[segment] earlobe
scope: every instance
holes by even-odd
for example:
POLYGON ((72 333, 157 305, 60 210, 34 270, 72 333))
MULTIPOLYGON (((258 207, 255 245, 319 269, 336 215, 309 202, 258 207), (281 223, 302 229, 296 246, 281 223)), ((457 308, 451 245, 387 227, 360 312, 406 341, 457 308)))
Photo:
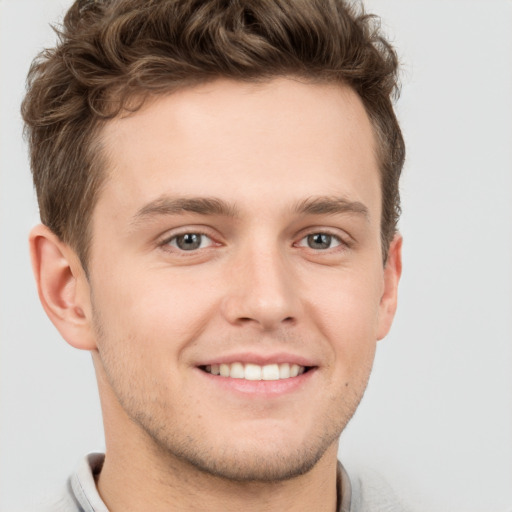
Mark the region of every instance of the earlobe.
POLYGON ((92 325, 90 297, 88 281, 79 259, 76 254, 68 245, 63 243, 49 228, 43 225, 38 225, 31 231, 29 239, 32 264, 41 303, 48 316, 65 340, 74 347, 85 350, 94 350, 96 346, 92 325))
POLYGON ((398 285, 402 270, 402 257, 401 253, 402 247, 402 239, 401 235, 397 233, 390 244, 387 261, 384 270, 384 285, 379 308, 379 317, 377 339, 379 340, 385 337, 390 330, 397 306, 398 285))

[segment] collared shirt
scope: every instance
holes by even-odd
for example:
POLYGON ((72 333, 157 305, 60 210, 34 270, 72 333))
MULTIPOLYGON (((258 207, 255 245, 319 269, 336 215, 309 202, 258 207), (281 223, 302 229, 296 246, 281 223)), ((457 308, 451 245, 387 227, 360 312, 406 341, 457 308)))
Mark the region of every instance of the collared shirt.
MULTIPOLYGON (((104 454, 98 453, 92 453, 83 459, 75 472, 68 480, 66 488, 56 501, 44 508, 44 512, 110 512, 102 500, 96 488, 95 478, 100 473, 104 460, 104 454)), ((342 465, 338 462, 337 475, 337 496, 338 504, 336 512, 406 512, 389 487, 379 478, 373 479, 371 483, 363 485, 361 479, 357 478, 351 482, 347 473, 342 465)))

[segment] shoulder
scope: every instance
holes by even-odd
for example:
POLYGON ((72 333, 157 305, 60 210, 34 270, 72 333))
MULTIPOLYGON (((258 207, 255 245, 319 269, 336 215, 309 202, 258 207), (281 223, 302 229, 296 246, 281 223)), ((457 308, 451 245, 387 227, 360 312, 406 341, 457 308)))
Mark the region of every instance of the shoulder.
POLYGON ((369 470, 350 476, 352 487, 352 496, 350 512, 413 512, 413 510, 405 504, 382 476, 376 472, 369 470))
POLYGON ((107 508, 101 499, 96 488, 95 481, 95 475, 100 471, 103 464, 104 454, 96 453, 92 453, 87 456, 81 461, 76 470, 70 477, 63 488, 52 498, 47 500, 29 512, 108 512, 107 508))
POLYGON ((83 508, 79 504, 75 497, 69 480, 66 485, 57 493, 53 496, 46 499, 38 505, 38 507, 33 509, 31 512, 84 512, 83 508))

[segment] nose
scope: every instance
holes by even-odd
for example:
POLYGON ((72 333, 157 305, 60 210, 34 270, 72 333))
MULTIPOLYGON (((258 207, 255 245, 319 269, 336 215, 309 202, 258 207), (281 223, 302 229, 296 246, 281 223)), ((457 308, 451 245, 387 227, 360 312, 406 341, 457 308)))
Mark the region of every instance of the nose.
POLYGON ((264 251, 256 247, 242 252, 237 258, 236 262, 230 269, 228 279, 228 291, 223 301, 222 310, 225 317, 229 323, 237 325, 251 324, 267 331, 279 328, 286 324, 291 325, 296 323, 300 315, 301 304, 298 293, 298 283, 291 264, 277 248, 264 251))

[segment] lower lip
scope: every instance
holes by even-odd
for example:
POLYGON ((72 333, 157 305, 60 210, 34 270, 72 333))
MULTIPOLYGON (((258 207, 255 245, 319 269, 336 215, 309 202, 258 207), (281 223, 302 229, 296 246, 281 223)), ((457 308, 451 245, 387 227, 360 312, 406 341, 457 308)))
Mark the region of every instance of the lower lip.
POLYGON ((251 395, 263 397, 269 397, 278 396, 298 391, 308 383, 316 372, 316 368, 313 368, 306 372, 296 377, 278 380, 259 380, 255 381, 225 377, 214 375, 197 368, 197 371, 205 377, 210 382, 228 391, 245 395, 251 395))

